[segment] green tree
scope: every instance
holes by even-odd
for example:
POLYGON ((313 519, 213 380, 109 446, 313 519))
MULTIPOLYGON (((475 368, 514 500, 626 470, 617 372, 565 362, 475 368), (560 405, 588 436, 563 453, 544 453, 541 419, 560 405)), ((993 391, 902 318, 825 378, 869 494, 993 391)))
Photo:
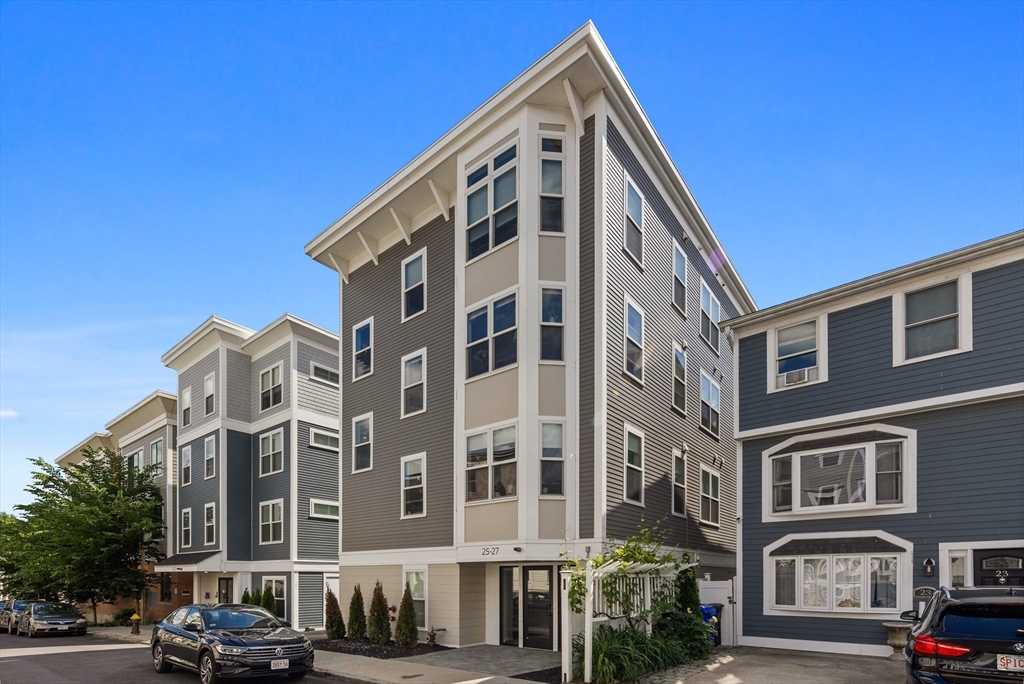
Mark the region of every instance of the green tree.
POLYGON ((245 605, 251 605, 251 597, 248 587, 243 592, 240 602, 245 605))
POLYGON ((276 615, 277 604, 272 585, 265 587, 262 598, 262 607, 272 614, 276 615))
POLYGON ((251 594, 249 605, 258 606, 262 607, 262 590, 258 587, 254 587, 252 595, 251 594))
MULTIPOLYGON (((701 615, 699 608, 701 604, 699 593, 699 589, 694 568, 690 568, 676 575, 675 590, 676 594, 675 603, 676 610, 683 613, 692 613, 699 616, 701 615)), ((688 557, 684 557, 684 563, 688 563, 688 557)))
POLYGON ((328 587, 325 598, 325 628, 328 639, 344 639, 346 630, 339 603, 337 598, 333 591, 328 587))
POLYGON ((399 609, 394 638, 396 646, 410 648, 416 645, 419 639, 415 607, 409 583, 407 581, 399 609))
POLYGON ((381 582, 377 581, 372 594, 367 622, 367 633, 370 641, 380 644, 386 644, 391 638, 390 618, 388 606, 381 582))
POLYGON ((366 638, 366 632, 367 624, 365 610, 365 604, 360 585, 355 585, 349 608, 348 630, 348 635, 350 639, 361 639, 366 638))

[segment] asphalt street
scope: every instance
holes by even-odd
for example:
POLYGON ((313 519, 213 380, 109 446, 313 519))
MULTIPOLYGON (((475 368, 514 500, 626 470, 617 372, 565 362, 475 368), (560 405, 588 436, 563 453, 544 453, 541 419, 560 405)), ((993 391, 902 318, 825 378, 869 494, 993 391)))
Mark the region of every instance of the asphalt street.
MULTIPOLYGON (((0 681, 4 684, 130 684, 139 683, 168 684, 198 684, 199 679, 197 674, 175 668, 170 674, 159 674, 154 671, 147 646, 87 636, 52 636, 32 638, 12 636, 3 631, 0 635, 0 681)), ((336 680, 309 675, 301 683, 335 683, 336 680)), ((255 680, 279 684, 291 681, 286 676, 255 680)))

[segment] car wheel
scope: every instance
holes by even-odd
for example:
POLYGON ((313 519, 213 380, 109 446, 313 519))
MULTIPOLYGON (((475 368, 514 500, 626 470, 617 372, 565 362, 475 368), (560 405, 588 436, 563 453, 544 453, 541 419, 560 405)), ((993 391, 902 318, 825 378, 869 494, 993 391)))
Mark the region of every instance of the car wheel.
POLYGON ((152 650, 154 670, 159 673, 167 673, 172 670, 172 666, 164 660, 162 646, 159 642, 153 646, 152 650))
POLYGON ((202 684, 216 684, 220 679, 217 674, 214 659, 211 653, 208 651, 201 656, 200 661, 199 673, 202 684))
POLYGON ((26 633, 29 639, 33 639, 36 635, 31 626, 29 626, 26 631, 26 633))

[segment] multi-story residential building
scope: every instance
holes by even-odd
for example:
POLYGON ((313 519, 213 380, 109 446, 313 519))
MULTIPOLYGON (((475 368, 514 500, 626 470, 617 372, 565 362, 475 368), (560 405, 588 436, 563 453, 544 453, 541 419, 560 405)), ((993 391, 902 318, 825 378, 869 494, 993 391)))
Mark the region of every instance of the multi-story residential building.
POLYGON ((437 628, 439 642, 456 646, 484 643, 557 649, 557 573, 561 554, 597 555, 603 543, 657 525, 667 543, 699 555, 702 573, 729 579, 735 568, 735 480, 733 354, 730 339, 718 322, 756 309, 753 301, 593 25, 588 22, 307 244, 306 254, 339 273, 341 352, 341 601, 345 605, 358 582, 365 596, 378 579, 394 604, 408 582, 416 602, 420 629, 437 628))
POLYGON ((161 357, 165 364, 178 373, 178 417, 177 507, 174 524, 174 554, 157 566, 158 570, 191 573, 190 596, 198 603, 239 601, 245 589, 271 589, 277 599, 277 612, 299 628, 323 626, 325 587, 336 587, 338 568, 338 338, 333 333, 286 314, 258 332, 213 316, 161 357))
POLYGON ((740 530, 741 644, 819 651, 889 655, 883 621, 897 619, 901 611, 920 608, 931 591, 940 586, 1024 585, 1024 245, 1024 232, 1018 232, 727 321, 738 339, 736 402, 742 526, 740 530))

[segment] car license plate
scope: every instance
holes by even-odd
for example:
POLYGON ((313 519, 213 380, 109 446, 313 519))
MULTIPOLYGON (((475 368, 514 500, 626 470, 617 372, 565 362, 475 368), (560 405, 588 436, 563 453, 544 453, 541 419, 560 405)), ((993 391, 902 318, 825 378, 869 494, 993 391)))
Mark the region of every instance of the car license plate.
POLYGON ((1024 672, 1024 656, 1007 655, 1001 654, 997 656, 997 669, 1003 671, 1024 672))
POLYGON ((57 628, 57 630, 67 630, 70 628, 66 625, 58 625, 57 628))
POLYGON ((289 659, 276 659, 271 661, 271 670, 281 670, 288 669, 289 665, 289 659))

